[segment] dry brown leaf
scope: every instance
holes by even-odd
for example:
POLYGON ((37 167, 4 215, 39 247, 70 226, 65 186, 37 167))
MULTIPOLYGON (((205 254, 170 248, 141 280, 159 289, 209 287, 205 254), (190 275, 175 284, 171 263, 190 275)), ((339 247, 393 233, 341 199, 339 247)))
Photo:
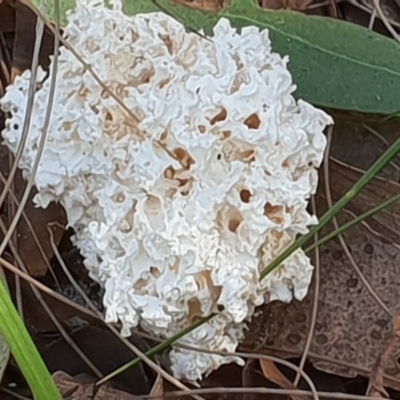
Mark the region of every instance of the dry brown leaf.
POLYGON ((261 5, 262 8, 274 10, 279 10, 284 9, 296 11, 303 11, 307 9, 308 7, 312 2, 312 0, 262 0, 261 5))
POLYGON ((67 374, 61 371, 56 371, 53 375, 54 380, 58 389, 65 400, 135 400, 139 399, 138 397, 128 393, 113 389, 106 385, 97 388, 93 383, 83 383, 67 374))
MULTIPOLYGON (((382 351, 391 332, 391 318, 374 301, 354 271, 337 240, 334 240, 321 247, 321 284, 316 327, 310 351, 310 359, 316 368, 339 375, 353 377, 359 374, 368 376, 376 361, 377 357, 382 351)), ((355 227, 344 236, 354 258, 366 278, 389 309, 393 310, 400 302, 400 277, 398 270, 400 259, 400 202, 367 221, 371 227, 383 235, 374 235, 364 226, 355 227)), ((315 288, 311 287, 306 299, 302 302, 294 301, 289 304, 274 302, 263 307, 262 314, 251 324, 244 348, 246 350, 256 348, 259 342, 267 338, 262 350, 274 355, 286 357, 300 356, 303 351, 308 333, 315 288), (262 338, 258 332, 265 332, 262 338)), ((348 207, 357 215, 363 212, 400 192, 400 184, 377 178, 348 207)), ((361 172, 338 163, 330 163, 330 177, 333 201, 338 200, 361 176, 361 172)), ((384 381, 385 385, 400 389, 400 372, 397 365, 400 349, 396 349, 390 356, 386 364, 384 381)), ((322 183, 319 188, 318 205, 319 216, 326 210, 326 202, 322 194, 324 190, 322 183)), ((340 225, 352 218, 343 213, 338 219, 340 225)))
POLYGON ((385 348, 382 353, 377 359, 375 364, 370 374, 369 382, 368 387, 366 394, 367 396, 380 398, 388 398, 389 395, 384 387, 384 381, 383 377, 387 362, 389 358, 395 349, 399 347, 400 341, 399 342, 400 328, 400 316, 398 313, 393 317, 392 324, 392 332, 388 340, 385 348))
POLYGON ((227 1, 223 0, 173 0, 178 4, 184 5, 190 8, 202 10, 207 11, 215 11, 215 12, 219 11, 224 8, 227 3, 227 1))
POLYGON ((151 391, 150 394, 150 396, 158 397, 158 398, 162 399, 164 395, 164 384, 162 376, 159 374, 158 374, 151 391))
MULTIPOLYGON (((271 360, 260 359, 260 364, 264 377, 285 389, 293 390, 297 389, 295 385, 284 375, 281 372, 271 360)), ((303 396, 299 395, 291 395, 290 397, 294 400, 307 400, 307 398, 303 396)))

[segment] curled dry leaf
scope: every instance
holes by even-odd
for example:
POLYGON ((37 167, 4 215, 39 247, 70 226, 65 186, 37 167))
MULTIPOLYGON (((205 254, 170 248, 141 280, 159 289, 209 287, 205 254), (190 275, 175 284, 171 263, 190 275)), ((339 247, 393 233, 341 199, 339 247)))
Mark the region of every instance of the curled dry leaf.
MULTIPOLYGON (((321 247, 321 284, 316 327, 309 355, 310 359, 315 367, 324 371, 343 376, 353 377, 359 374, 368 376, 378 357, 385 347, 387 339, 391 333, 391 318, 380 308, 367 291, 350 264, 337 240, 332 240, 321 247)), ((400 203, 368 220, 369 227, 377 233, 372 233, 366 226, 359 226, 344 234, 345 239, 358 266, 384 303, 392 310, 399 304, 400 280, 398 269, 400 258, 400 203)), ((261 349, 270 354, 286 357, 296 357, 302 355, 309 329, 314 292, 313 286, 304 301, 287 304, 277 302, 264 306, 260 316, 253 320, 243 347, 246 351, 258 346, 260 341, 266 340, 261 349), (259 332, 265 332, 264 337, 260 337, 259 332)), ((399 193, 400 185, 383 179, 376 179, 349 205, 348 210, 358 215, 385 200, 399 193)), ((337 201, 361 176, 362 172, 339 163, 330 161, 330 177, 333 202, 337 201)), ((400 349, 396 348, 390 355, 385 366, 384 384, 400 390, 400 372, 397 366, 397 360, 400 355, 400 349)), ((322 215, 327 208, 322 183, 317 197, 318 214, 322 215)), ((339 226, 353 218, 343 212, 338 218, 339 226)), ((327 229, 320 235, 328 234, 327 229)))
POLYGON ((152 396, 162 399, 164 395, 164 384, 162 376, 159 374, 158 374, 151 391, 150 394, 152 396))
MULTIPOLYGON (((282 373, 271 360, 260 359, 260 364, 264 377, 285 389, 293 390, 297 389, 295 385, 284 375, 282 373)), ((305 400, 308 398, 300 395, 291 395, 292 400, 305 400)))

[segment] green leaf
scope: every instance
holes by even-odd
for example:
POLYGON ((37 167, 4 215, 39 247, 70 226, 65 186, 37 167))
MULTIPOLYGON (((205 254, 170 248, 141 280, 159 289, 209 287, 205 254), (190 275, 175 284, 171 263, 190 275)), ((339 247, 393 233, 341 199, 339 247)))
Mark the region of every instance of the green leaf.
MULTIPOLYGON (((0 382, 1 382, 6 368, 9 360, 10 352, 7 342, 3 335, 0 333, 0 382)), ((6 290, 8 290, 7 282, 4 273, 3 269, 0 267, 0 278, 2 281, 6 290)), ((1 332, 1 328, 0 331, 1 332)))
MULTIPOLYGON (((203 28, 206 34, 210 34, 217 20, 222 17, 229 18, 233 27, 240 28, 251 25, 269 29, 273 50, 282 55, 289 55, 290 61, 289 68, 292 74, 294 83, 298 86, 295 96, 319 106, 370 113, 387 114, 394 114, 398 112, 400 104, 400 45, 395 41, 370 31, 357 25, 324 17, 310 16, 290 11, 273 11, 260 9, 253 0, 232 0, 231 5, 217 13, 205 12, 174 4, 169 0, 160 0, 159 3, 186 26, 197 30, 203 28)), ((149 0, 125 0, 126 13, 132 14, 155 11, 157 7, 149 0)))

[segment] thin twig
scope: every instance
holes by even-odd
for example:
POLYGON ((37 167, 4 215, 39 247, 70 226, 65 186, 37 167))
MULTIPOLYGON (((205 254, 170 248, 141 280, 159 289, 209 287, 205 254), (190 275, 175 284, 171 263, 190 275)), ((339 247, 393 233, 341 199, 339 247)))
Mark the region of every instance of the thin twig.
MULTIPOLYGON (((304 349, 299 365, 299 369, 303 371, 311 345, 315 330, 316 323, 317 319, 318 308, 318 304, 320 289, 320 251, 319 247, 316 247, 315 252, 315 263, 314 286, 314 293, 310 325, 304 349)), ((311 200, 312 204, 312 210, 314 215, 317 215, 317 208, 315 199, 314 195, 311 200)), ((296 387, 299 382, 301 373, 297 372, 294 382, 293 382, 296 387)), ((319 236, 317 232, 314 238, 314 242, 317 242, 319 236)))
POLYGON ((395 40, 400 42, 400 36, 389 22, 387 18, 383 12, 380 6, 379 0, 373 0, 373 2, 375 9, 382 21, 386 28, 393 37, 395 40))
MULTIPOLYGON (((247 388, 239 387, 236 388, 232 387, 217 387, 215 388, 192 389, 191 392, 205 395, 210 394, 223 394, 227 393, 231 394, 238 393, 249 394, 247 393, 262 394, 299 395, 313 397, 313 392, 302 390, 279 389, 260 387, 245 387, 247 388)), ((332 398, 346 400, 382 400, 382 398, 348 394, 348 393, 321 392, 323 391, 317 393, 320 398, 332 398)), ((179 391, 172 392, 168 392, 162 395, 145 395, 139 396, 143 399, 163 399, 171 397, 175 398, 188 395, 189 394, 179 391)), ((395 399, 387 399, 391 400, 395 399)))

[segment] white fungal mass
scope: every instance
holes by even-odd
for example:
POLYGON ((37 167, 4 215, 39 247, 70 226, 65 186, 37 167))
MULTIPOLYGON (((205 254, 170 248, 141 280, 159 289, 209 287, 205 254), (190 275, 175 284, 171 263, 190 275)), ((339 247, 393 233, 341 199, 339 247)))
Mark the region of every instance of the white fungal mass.
MULTIPOLYGON (((295 89, 287 65, 288 59, 272 53, 267 29, 261 32, 255 27, 243 28, 240 34, 223 18, 218 23, 210 40, 186 31, 183 25, 161 12, 128 17, 117 8, 109 10, 99 1, 79 2, 64 32, 64 37, 106 85, 99 85, 89 70, 65 47, 60 49, 55 98, 46 146, 35 180, 38 191, 35 202, 44 208, 52 201, 60 202, 66 209, 69 225, 75 229, 74 243, 79 247, 91 276, 105 287, 106 322, 122 321, 124 335, 130 335, 130 329, 139 325, 146 331, 168 338, 202 317, 208 316, 223 305, 225 311, 183 338, 179 342, 213 350, 234 352, 256 305, 277 299, 287 302, 294 297, 301 299, 306 295, 313 271, 309 260, 300 249, 265 279, 259 283, 260 271, 311 225, 318 221, 305 210, 310 196, 315 193, 318 178, 316 169, 321 163, 326 142, 322 130, 332 122, 330 117, 303 101, 296 102, 292 95, 295 89), (110 91, 116 95, 127 108, 122 107, 110 91)), ((6 145, 15 153, 20 141, 27 100, 30 72, 26 71, 8 90, 1 102, 3 110, 10 113, 3 135, 6 145)), ((171 351, 172 368, 176 377, 194 381, 225 363, 241 359, 175 349, 171 351)), ((50 81, 48 77, 35 94, 32 122, 20 166, 29 176, 36 156, 48 100, 50 81)), ((42 70, 37 79, 44 79, 42 70)))

